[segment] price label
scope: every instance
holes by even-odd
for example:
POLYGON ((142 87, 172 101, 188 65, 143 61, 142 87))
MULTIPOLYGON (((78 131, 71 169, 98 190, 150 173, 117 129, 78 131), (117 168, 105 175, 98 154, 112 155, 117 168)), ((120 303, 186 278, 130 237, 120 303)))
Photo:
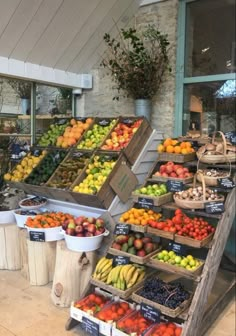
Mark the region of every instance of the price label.
POLYGON ((61 119, 59 120, 55 120, 56 124, 59 125, 64 125, 69 121, 66 119, 61 119))
POLYGON ((182 191, 184 186, 183 182, 182 181, 168 180, 166 184, 167 184, 167 188, 169 192, 175 192, 182 191))
POLYGON ((103 119, 105 120, 100 120, 98 123, 98 125, 103 126, 104 126, 104 127, 109 125, 111 123, 109 122, 111 121, 107 120, 103 119))
POLYGON ((125 119, 121 122, 124 124, 130 125, 133 124, 133 120, 128 118, 126 119, 125 119))
POLYGON ((121 265, 125 265, 130 263, 130 259, 129 257, 121 256, 114 256, 113 259, 113 266, 121 265))
POLYGON ((141 197, 138 198, 138 203, 141 207, 142 208, 149 209, 153 209, 154 205, 154 200, 152 199, 141 197))
POLYGON ((173 251, 177 254, 182 256, 185 255, 186 255, 186 247, 184 245, 172 242, 170 242, 169 245, 169 249, 173 251))
POLYGON ((85 153, 79 152, 73 152, 72 157, 76 158, 80 158, 80 157, 84 156, 85 153))
POLYGON ((74 119, 77 121, 85 122, 86 121, 86 117, 75 117, 74 119))
POLYGON ((86 332, 91 335, 95 336, 99 336, 99 324, 95 322, 84 316, 82 318, 82 327, 85 331, 86 332))
POLYGON ((219 186, 227 189, 231 189, 235 187, 235 184, 233 180, 229 178, 220 178, 222 179, 218 179, 218 184, 219 186))
POLYGON ((154 322, 155 323, 159 323, 160 321, 160 311, 157 309, 153 307, 142 302, 140 308, 140 312, 142 313, 143 317, 148 319, 154 322))
POLYGON ((222 202, 210 202, 205 205, 205 211, 210 214, 215 213, 220 213, 224 212, 224 203, 222 202))
POLYGON ((29 235, 30 241, 43 242, 45 242, 45 232, 39 232, 33 231, 29 231, 29 235))
POLYGON ((128 235, 130 231, 130 225, 126 224, 123 224, 119 223, 121 224, 116 224, 114 232, 114 234, 119 235, 128 235))
POLYGON ((229 131, 231 132, 227 132, 226 131, 225 136, 234 146, 236 143, 236 132, 234 131, 229 131))

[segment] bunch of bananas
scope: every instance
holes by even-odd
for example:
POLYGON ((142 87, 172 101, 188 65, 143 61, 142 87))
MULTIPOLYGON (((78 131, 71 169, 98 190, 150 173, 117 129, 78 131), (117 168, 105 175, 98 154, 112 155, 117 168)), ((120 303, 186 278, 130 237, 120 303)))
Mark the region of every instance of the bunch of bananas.
POLYGON ((97 265, 94 273, 93 278, 104 282, 109 285, 111 285, 116 288, 121 290, 125 290, 130 288, 137 283, 139 283, 145 276, 145 267, 135 264, 118 265, 114 267, 112 265, 112 259, 108 259, 104 257, 100 259, 97 265))

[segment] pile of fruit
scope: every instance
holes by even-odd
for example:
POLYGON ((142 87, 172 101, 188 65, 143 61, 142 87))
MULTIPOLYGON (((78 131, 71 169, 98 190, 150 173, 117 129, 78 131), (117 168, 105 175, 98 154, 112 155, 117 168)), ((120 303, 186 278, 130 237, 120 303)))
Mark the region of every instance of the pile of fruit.
POLYGON ((212 169, 206 169, 204 170, 200 169, 199 168, 198 173, 200 173, 208 177, 220 178, 224 178, 229 176, 229 172, 220 170, 212 169))
POLYGON ((117 321, 126 315, 132 312, 133 311, 130 307, 128 303, 123 301, 118 301, 120 302, 113 302, 107 305, 98 312, 95 316, 97 318, 102 321, 111 323, 112 321, 115 322, 117 321))
POLYGON ((39 163, 44 157, 47 153, 44 149, 39 156, 36 156, 30 153, 28 153, 26 157, 23 158, 19 164, 15 167, 11 173, 7 173, 3 176, 6 181, 11 181, 18 182, 22 181, 27 178, 32 171, 39 163))
POLYGON ((33 218, 31 217, 27 218, 26 222, 26 226, 30 227, 31 228, 41 228, 45 229, 48 228, 52 228, 60 226, 66 221, 73 219, 73 216, 67 213, 57 212, 52 212, 50 213, 38 214, 33 218))
POLYGON ((84 120, 80 120, 72 119, 70 121, 70 126, 66 127, 64 132, 63 135, 59 136, 56 141, 56 146, 58 147, 67 148, 76 144, 83 134, 89 127, 93 121, 93 119, 92 118, 88 118, 84 120))
POLYGON ((97 148, 100 146, 107 136, 116 123, 118 121, 115 119, 108 121, 108 125, 107 122, 103 124, 103 120, 99 123, 93 125, 91 129, 86 131, 83 137, 83 140, 78 144, 77 148, 80 149, 87 149, 89 150, 97 148))
POLYGON ((74 156, 61 163, 54 175, 52 179, 51 178, 48 184, 47 182, 47 186, 55 188, 68 189, 71 185, 82 171, 82 170, 87 163, 88 163, 89 159, 86 155, 82 155, 84 156, 78 157, 74 156))
POLYGON ((163 184, 149 184, 143 187, 137 189, 132 193, 135 195, 144 195, 156 197, 161 196, 167 193, 168 192, 166 184, 162 183, 163 184))
POLYGON ((117 161, 117 157, 114 157, 106 155, 95 155, 92 160, 88 165, 87 169, 86 170, 86 177, 79 184, 79 185, 74 186, 73 191, 76 192, 88 194, 95 194, 99 191, 109 175, 117 161))
POLYGON ((165 152, 169 153, 182 154, 187 154, 195 152, 195 151, 192 147, 192 146, 191 142, 183 141, 184 142, 179 142, 178 140, 170 138, 168 138, 164 140, 162 144, 161 144, 157 147, 157 151, 160 153, 165 152))
MULTIPOLYGON (((199 187, 189 188, 189 189, 177 192, 174 194, 174 198, 178 200, 193 201, 203 201, 204 193, 203 195, 203 190, 202 186, 197 186, 199 187)), ((218 192, 210 189, 211 188, 206 188, 205 193, 205 197, 206 201, 215 201, 222 200, 223 196, 217 193, 218 192)))
POLYGON ((103 308, 105 304, 107 304, 110 300, 109 298, 101 294, 95 292, 91 294, 90 294, 81 300, 79 300, 74 303, 74 307, 75 307, 86 312, 93 312, 93 314, 97 313, 99 311, 103 308))
MULTIPOLYGON (((217 143, 212 144, 207 144, 199 148, 197 153, 199 157, 203 155, 223 155, 224 151, 224 144, 223 142, 219 142, 217 143)), ((235 155, 236 151, 236 146, 231 143, 227 141, 226 144, 226 155, 231 154, 235 155)))
POLYGON ((106 150, 120 150, 124 148, 128 145, 134 134, 138 129, 142 122, 142 119, 138 119, 132 123, 128 123, 120 122, 118 124, 114 129, 112 133, 110 138, 106 139, 105 143, 101 148, 101 149, 106 150))
POLYGON ((120 219, 118 220, 122 223, 124 223, 136 225, 140 225, 144 226, 148 225, 148 221, 151 220, 158 221, 162 216, 162 214, 154 212, 155 211, 151 210, 140 208, 142 209, 135 208, 133 207, 121 215, 120 219))
POLYGON ((187 255, 186 257, 178 255, 173 251, 161 250, 157 255, 153 257, 154 261, 156 259, 161 262, 168 263, 168 264, 176 266, 185 268, 187 270, 191 271, 195 271, 202 263, 201 261, 195 258, 191 255, 187 255))
POLYGON ((29 184, 36 185, 41 185, 47 182, 50 177, 53 173, 62 160, 66 157, 66 152, 62 150, 54 150, 50 152, 45 156, 43 161, 41 161, 40 165, 38 165, 26 179, 25 182, 29 184))
POLYGON ((91 237, 101 235, 105 230, 105 223, 103 219, 102 218, 86 217, 81 215, 75 218, 73 217, 65 220, 62 224, 62 228, 65 232, 67 235, 81 237, 91 237))
POLYGON ((128 335, 134 335, 139 336, 143 335, 144 331, 148 329, 153 323, 152 321, 146 318, 142 315, 140 311, 135 311, 135 312, 125 317, 118 321, 117 326, 117 328, 123 332, 128 335))
POLYGON ((169 323, 161 322, 153 327, 150 332, 147 333, 147 336, 180 336, 182 332, 182 328, 174 323, 170 322, 169 323))
POLYGON ((200 241, 206 238, 211 233, 215 232, 215 228, 202 218, 198 217, 191 218, 184 214, 181 209, 177 209, 173 218, 158 222, 150 219, 148 224, 152 227, 157 229, 175 233, 179 235, 189 237, 200 241))
POLYGON ((116 235, 114 240, 111 246, 112 248, 135 255, 139 257, 143 257, 149 254, 155 250, 157 249, 157 244, 153 242, 152 238, 148 237, 145 237, 143 233, 137 233, 131 233, 127 235, 116 235))
POLYGON ((191 177, 193 177, 193 173, 189 172, 189 169, 180 164, 175 164, 175 163, 171 161, 164 164, 162 164, 157 172, 154 173, 153 176, 157 176, 177 178, 183 179, 191 177))
POLYGON ((145 267, 135 264, 130 264, 113 266, 113 259, 102 257, 98 263, 93 274, 93 279, 101 281, 118 289, 123 291, 130 288, 141 281, 142 281, 145 276, 145 267))
POLYGON ((184 287, 179 283, 173 284, 167 283, 160 279, 156 277, 152 277, 145 280, 144 285, 137 293, 140 296, 171 309, 175 309, 181 305, 182 303, 190 298, 190 293, 184 289, 184 287))
POLYGON ((58 136, 59 137, 64 132, 66 127, 67 127, 68 123, 66 121, 66 123, 61 125, 57 124, 54 124, 50 125, 49 130, 41 136, 41 137, 38 142, 38 145, 43 147, 52 146, 56 144, 58 136))

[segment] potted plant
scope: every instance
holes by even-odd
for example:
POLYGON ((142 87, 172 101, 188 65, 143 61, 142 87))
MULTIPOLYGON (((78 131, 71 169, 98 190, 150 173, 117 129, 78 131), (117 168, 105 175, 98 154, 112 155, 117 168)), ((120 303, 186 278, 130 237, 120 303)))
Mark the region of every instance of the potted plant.
POLYGON ((30 110, 30 106, 31 90, 31 83, 29 82, 12 79, 8 79, 8 83, 12 88, 15 92, 20 99, 21 97, 21 104, 22 114, 28 114, 30 110))
MULTIPOLYGON (((104 40, 108 48, 102 61, 102 65, 109 70, 112 79, 117 85, 118 92, 123 91, 127 97, 131 97, 135 100, 136 110, 136 115, 145 115, 149 120, 150 118, 151 101, 158 92, 160 85, 164 78, 164 76, 167 71, 171 71, 169 64, 168 49, 169 43, 166 35, 161 33, 154 25, 149 25, 143 32, 139 32, 134 28, 122 29, 119 31, 119 35, 117 39, 113 38, 107 33, 104 36, 104 40), (147 106, 150 110, 145 112, 142 106, 147 106)), ((118 97, 114 97, 113 99, 118 99, 118 97)))

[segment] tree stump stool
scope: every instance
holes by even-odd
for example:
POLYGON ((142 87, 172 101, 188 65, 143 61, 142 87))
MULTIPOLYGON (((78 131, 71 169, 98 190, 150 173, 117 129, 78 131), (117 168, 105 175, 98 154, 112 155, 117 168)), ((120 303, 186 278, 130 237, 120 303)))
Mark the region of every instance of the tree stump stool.
POLYGON ((64 240, 62 240, 57 242, 56 264, 55 269, 53 284, 51 292, 51 298, 53 302, 56 306, 65 307, 70 307, 72 301, 79 299, 85 295, 88 290, 90 286, 90 276, 91 276, 97 261, 96 251, 92 252, 75 252, 68 249, 67 248, 64 240))
POLYGON ((31 241, 27 239, 28 258, 29 272, 29 280, 31 285, 41 286, 47 284, 53 280, 56 256, 56 241, 48 242, 41 242, 31 241))
POLYGON ((18 228, 15 223, 11 223, 13 224, 1 224, 0 227, 0 269, 5 270, 17 270, 21 269, 21 259, 20 248, 19 233, 18 228))
POLYGON ((20 247, 21 257, 21 274, 25 279, 29 281, 29 266, 28 257, 27 238, 28 234, 27 229, 22 228, 18 228, 19 232, 20 247))

